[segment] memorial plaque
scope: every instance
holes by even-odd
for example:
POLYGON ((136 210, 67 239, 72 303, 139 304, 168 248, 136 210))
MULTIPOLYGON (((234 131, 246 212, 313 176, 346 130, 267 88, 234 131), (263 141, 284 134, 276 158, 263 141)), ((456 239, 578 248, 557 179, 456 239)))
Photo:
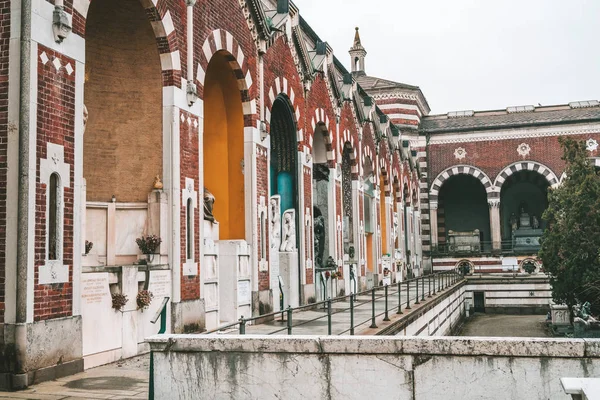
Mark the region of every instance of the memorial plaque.
POLYGON ((238 305, 249 304, 251 303, 251 294, 250 281, 238 281, 238 305))
POLYGON ((153 294, 155 298, 161 298, 166 296, 170 296, 170 280, 169 271, 153 271, 150 280, 150 289, 153 294))
POLYGON ((82 301, 87 304, 102 303, 105 299, 110 297, 108 274, 89 274, 89 277, 84 277, 81 282, 82 283, 81 292, 82 301))

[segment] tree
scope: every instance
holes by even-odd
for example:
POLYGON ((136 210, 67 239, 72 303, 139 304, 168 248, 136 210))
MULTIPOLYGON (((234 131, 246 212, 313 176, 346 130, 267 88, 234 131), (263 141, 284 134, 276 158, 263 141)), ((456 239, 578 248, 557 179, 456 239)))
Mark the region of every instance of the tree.
POLYGON ((560 187, 548 191, 548 207, 543 216, 548 225, 541 240, 541 248, 539 254, 545 270, 550 276, 553 300, 557 303, 568 305, 572 316, 572 306, 589 300, 595 313, 600 310, 600 177, 596 172, 594 165, 589 161, 585 142, 561 137, 559 141, 564 153, 562 158, 566 163, 566 177, 560 187))

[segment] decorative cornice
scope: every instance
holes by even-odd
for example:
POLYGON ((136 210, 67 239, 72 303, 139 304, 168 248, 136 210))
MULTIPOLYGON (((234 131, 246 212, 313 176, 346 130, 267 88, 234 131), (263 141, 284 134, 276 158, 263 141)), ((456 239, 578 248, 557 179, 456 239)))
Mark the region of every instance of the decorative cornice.
POLYGON ((404 92, 404 91, 395 90, 383 93, 369 93, 375 100, 382 99, 402 99, 416 101, 420 109, 421 115, 427 115, 429 112, 429 107, 424 101, 423 97, 417 94, 404 92))

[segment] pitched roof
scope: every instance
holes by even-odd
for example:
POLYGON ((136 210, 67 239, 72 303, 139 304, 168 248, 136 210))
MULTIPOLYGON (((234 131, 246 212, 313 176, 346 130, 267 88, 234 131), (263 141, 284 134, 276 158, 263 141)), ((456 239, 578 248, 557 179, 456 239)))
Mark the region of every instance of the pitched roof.
POLYGON ((572 123, 593 122, 600 122, 600 107, 576 108, 566 106, 536 107, 533 111, 521 112, 509 112, 508 110, 480 112, 469 112, 464 116, 454 117, 447 115, 440 115, 424 116, 421 120, 421 130, 426 132, 435 133, 481 130, 504 128, 551 125, 572 123))
POLYGON ((392 81, 376 77, 363 75, 359 75, 355 77, 357 81, 366 91, 382 89, 402 89, 419 90, 421 89, 417 86, 410 85, 392 81))

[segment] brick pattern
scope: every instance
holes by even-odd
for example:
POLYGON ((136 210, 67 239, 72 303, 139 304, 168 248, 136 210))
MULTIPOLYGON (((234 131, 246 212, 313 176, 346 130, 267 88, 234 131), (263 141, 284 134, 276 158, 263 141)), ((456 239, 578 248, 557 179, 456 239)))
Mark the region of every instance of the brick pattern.
POLYGON ((70 64, 75 70, 75 61, 39 44, 37 61, 38 69, 38 93, 36 154, 37 160, 35 231, 35 250, 34 299, 34 317, 36 321, 69 316, 72 315, 73 229, 74 146, 75 72, 69 74, 63 66, 57 71, 52 61, 56 58, 64 65, 70 64), (63 264, 69 266, 69 281, 65 283, 46 285, 38 284, 39 267, 46 262, 46 184, 40 183, 40 159, 47 159, 46 148, 48 142, 64 146, 64 162, 71 166, 70 187, 64 187, 63 253, 63 264), (45 52, 50 62, 43 63, 39 56, 45 52))
POLYGON ((7 162, 8 132, 8 67, 9 51, 10 29, 10 0, 4 0, 0 2, 0 111, 0 187, 4 188, 0 193, 0 324, 4 323, 5 297, 5 271, 6 259, 5 254, 6 232, 7 215, 6 214, 6 191, 8 167, 7 162))
MULTIPOLYGON (((269 171, 267 157, 267 148, 260 146, 256 146, 257 148, 256 166, 257 178, 257 194, 256 205, 260 204, 261 195, 265 200, 265 205, 269 208, 268 173, 269 171)), ((268 290, 270 287, 270 265, 267 271, 258 271, 258 281, 259 291, 268 290)), ((258 235, 257 238, 256 250, 258 253, 258 260, 260 261, 264 258, 269 262, 269 252, 268 249, 264 256, 262 253, 262 245, 260 235, 258 235)), ((266 231, 264 236, 266 241, 265 248, 270 249, 270 245, 269 241, 270 235, 270 224, 268 220, 265 229, 266 231)), ((259 233, 262 228, 259 213, 257 220, 257 226, 256 228, 259 233)), ((270 215, 267 207, 267 216, 270 215)))
MULTIPOLYGON (((203 188, 200 188, 198 180, 199 172, 199 150, 198 118, 184 111, 181 111, 182 119, 180 126, 180 186, 184 191, 186 187, 185 179, 189 178, 194 180, 194 189, 198 194, 198 204, 194 214, 194 262, 199 263, 200 247, 199 233, 200 231, 200 218, 202 214, 203 200, 203 188)), ((187 240, 186 236, 187 222, 186 218, 187 210, 187 204, 182 202, 180 216, 181 231, 180 235, 181 265, 181 296, 182 300, 195 300, 200 298, 200 264, 198 275, 192 276, 183 276, 183 263, 185 263, 187 258, 187 240)))

